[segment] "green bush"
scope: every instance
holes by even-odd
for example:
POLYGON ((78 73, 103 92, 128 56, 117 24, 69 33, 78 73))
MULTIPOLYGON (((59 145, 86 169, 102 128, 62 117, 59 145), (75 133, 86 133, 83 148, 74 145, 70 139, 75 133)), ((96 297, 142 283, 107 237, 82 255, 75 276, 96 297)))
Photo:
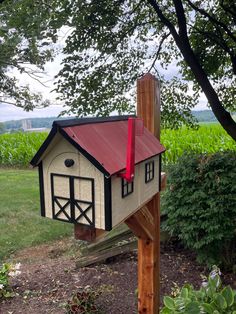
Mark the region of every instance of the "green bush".
POLYGON ((163 314, 172 314, 176 313, 193 314, 236 314, 236 292, 229 286, 223 288, 221 285, 221 280, 219 274, 220 274, 219 270, 215 267, 208 277, 208 280, 203 282, 202 286, 199 290, 195 290, 191 285, 187 284, 182 288, 180 289, 177 287, 174 292, 174 297, 164 296, 164 306, 160 313, 163 314))
POLYGON ((232 269, 236 263, 236 238, 235 234, 236 228, 236 153, 231 151, 207 155, 183 155, 177 164, 169 168, 168 177, 169 186, 163 198, 163 209, 167 214, 167 219, 163 226, 164 229, 179 237, 185 245, 197 252, 199 262, 205 262, 209 265, 217 264, 224 268, 232 269))

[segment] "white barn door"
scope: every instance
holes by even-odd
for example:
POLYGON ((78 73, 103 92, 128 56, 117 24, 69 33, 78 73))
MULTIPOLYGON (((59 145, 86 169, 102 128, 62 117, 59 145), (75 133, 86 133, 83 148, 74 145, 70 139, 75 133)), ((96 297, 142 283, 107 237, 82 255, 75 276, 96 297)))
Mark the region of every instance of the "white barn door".
POLYGON ((73 223, 77 223, 94 227, 95 225, 95 200, 94 183, 94 179, 85 177, 74 176, 54 173, 51 173, 51 186, 52 208, 53 214, 52 212, 53 219, 55 219, 73 223))

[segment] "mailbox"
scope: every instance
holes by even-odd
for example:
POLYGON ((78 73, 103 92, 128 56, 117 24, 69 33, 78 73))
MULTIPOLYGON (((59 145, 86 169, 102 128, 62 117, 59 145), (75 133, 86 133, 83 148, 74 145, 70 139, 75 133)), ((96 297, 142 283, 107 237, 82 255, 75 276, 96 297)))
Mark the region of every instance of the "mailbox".
POLYGON ((105 118, 85 118, 54 121, 52 129, 42 146, 31 161, 32 166, 38 166, 39 172, 41 209, 41 216, 109 231, 115 226, 126 219, 145 204, 160 190, 161 170, 161 155, 165 150, 155 136, 144 127, 141 136, 137 136, 128 133, 136 131, 128 128, 130 116, 118 116, 105 118), (134 172, 127 178, 125 174, 130 164, 134 172), (136 140, 129 142, 128 138, 136 140))

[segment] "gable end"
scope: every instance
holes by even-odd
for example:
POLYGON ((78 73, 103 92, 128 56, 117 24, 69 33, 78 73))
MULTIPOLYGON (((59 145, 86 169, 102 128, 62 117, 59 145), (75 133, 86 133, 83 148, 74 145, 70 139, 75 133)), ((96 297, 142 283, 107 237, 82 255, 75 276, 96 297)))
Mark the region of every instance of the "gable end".
POLYGON ((105 175, 107 176, 111 176, 110 175, 100 163, 91 155, 77 143, 62 129, 59 129, 60 134, 71 144, 80 152, 84 155, 84 157, 88 159, 95 167, 105 175))

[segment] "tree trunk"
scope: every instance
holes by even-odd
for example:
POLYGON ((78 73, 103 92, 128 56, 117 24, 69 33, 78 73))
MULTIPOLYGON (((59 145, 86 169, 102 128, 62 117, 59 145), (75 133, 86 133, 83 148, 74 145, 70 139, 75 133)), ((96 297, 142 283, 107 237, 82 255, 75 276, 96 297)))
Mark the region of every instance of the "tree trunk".
POLYGON ((218 97, 216 92, 210 82, 205 72, 193 52, 190 46, 182 40, 179 40, 177 44, 186 62, 191 69, 197 81, 205 95, 214 114, 219 122, 228 134, 236 141, 236 123, 233 119, 228 111, 226 111, 218 97))
POLYGON ((202 89, 211 107, 214 114, 219 122, 228 134, 236 141, 236 123, 233 119, 230 114, 223 106, 216 92, 210 82, 206 73, 203 68, 199 62, 190 45, 187 33, 186 21, 185 16, 183 5, 181 0, 173 0, 176 12, 178 23, 179 33, 177 33, 175 27, 172 23, 163 13, 156 0, 148 0, 149 4, 152 6, 161 22, 168 28, 182 54, 185 61, 190 68, 195 77, 196 80, 202 89))

